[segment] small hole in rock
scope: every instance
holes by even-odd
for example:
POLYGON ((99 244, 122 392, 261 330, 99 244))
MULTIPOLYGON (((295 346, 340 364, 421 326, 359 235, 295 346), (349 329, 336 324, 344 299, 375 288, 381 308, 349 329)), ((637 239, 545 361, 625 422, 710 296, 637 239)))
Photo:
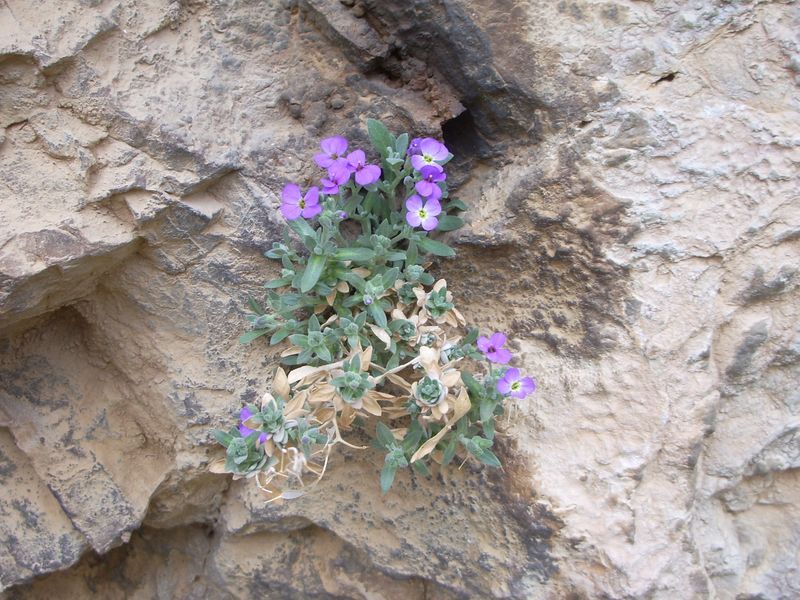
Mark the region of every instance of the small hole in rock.
POLYGON ((677 74, 678 73, 672 72, 661 77, 657 80, 655 81, 653 85, 659 85, 657 84, 667 81, 665 82, 670 82, 674 80, 677 74))
POLYGON ((479 134, 472 114, 469 109, 465 110, 455 117, 446 121, 442 125, 442 131, 444 143, 450 151, 457 159, 466 160, 478 157, 485 157, 489 155, 490 149, 488 145, 479 134))

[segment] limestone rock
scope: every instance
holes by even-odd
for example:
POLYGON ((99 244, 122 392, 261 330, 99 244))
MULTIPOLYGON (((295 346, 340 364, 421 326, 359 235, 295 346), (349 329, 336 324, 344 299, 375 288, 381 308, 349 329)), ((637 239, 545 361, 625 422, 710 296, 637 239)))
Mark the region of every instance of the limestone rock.
POLYGON ((790 2, 555 2, 204 0, 187 2, 8 0, 0 7, 0 505, 0 592, 12 597, 287 598, 796 597, 800 588, 800 449, 800 344, 797 266, 800 250, 797 6, 790 2), (218 452, 208 430, 229 426, 241 404, 262 395, 278 357, 263 344, 239 345, 245 302, 276 270, 261 254, 281 235, 278 194, 286 179, 309 185, 319 175, 310 160, 322 136, 340 134, 363 145, 368 117, 381 118, 393 129, 443 137, 456 156, 447 175, 470 208, 468 228, 450 235, 460 257, 438 263, 467 318, 485 330, 507 330, 524 369, 539 378, 537 397, 518 407, 500 450, 506 470, 452 469, 425 479, 403 472, 393 493, 382 497, 378 487, 379 456, 340 452, 321 486, 295 502, 264 506, 255 488, 207 472, 218 452))

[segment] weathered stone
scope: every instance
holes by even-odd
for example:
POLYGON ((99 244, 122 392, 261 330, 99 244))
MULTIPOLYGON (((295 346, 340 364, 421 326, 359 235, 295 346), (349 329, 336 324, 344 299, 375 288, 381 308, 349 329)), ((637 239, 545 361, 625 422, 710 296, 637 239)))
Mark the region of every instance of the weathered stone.
POLYGON ((12 597, 196 598, 271 597, 421 598, 430 597, 789 598, 800 590, 800 483, 797 440, 800 369, 797 176, 800 148, 797 114, 797 14, 792 3, 731 2, 657 3, 402 1, 77 2, 8 0, 0 9, 0 532, 0 586, 12 597), (368 116, 416 135, 443 136, 455 154, 447 179, 470 206, 468 227, 449 235, 460 257, 436 264, 469 319, 486 331, 507 330, 521 368, 538 377, 539 389, 504 429, 504 472, 490 473, 467 466, 423 478, 402 472, 394 492, 382 497, 377 481, 381 458, 371 452, 337 454, 323 483, 295 502, 265 506, 254 487, 208 473, 207 463, 218 454, 208 430, 229 426, 241 404, 262 395, 278 354, 261 343, 238 346, 245 302, 277 269, 261 255, 282 233, 278 194, 286 179, 310 186, 320 176, 311 159, 321 137, 340 134, 363 146, 368 116))

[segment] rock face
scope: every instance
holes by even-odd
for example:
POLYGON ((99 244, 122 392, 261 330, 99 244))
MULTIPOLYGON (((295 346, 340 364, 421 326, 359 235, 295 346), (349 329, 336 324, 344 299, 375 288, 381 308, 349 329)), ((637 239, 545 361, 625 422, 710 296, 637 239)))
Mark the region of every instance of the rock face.
POLYGON ((422 1, 141 1, 7 0, 0 9, 0 589, 11 598, 247 598, 557 598, 790 598, 800 596, 800 303, 797 290, 800 249, 800 46, 798 5, 779 2, 422 1), (282 233, 277 194, 286 179, 309 181, 317 175, 310 160, 320 136, 342 134, 363 144, 367 117, 382 118, 393 130, 443 137, 456 155, 449 177, 471 209, 469 226, 452 236, 460 256, 439 265, 469 319, 487 330, 507 329, 526 369, 539 377, 538 396, 518 409, 503 441, 504 472, 454 468, 428 479, 403 473, 391 495, 380 496, 378 454, 341 452, 317 491, 291 503, 265 505, 251 485, 206 472, 217 452, 208 430, 227 426, 242 403, 264 392, 277 356, 263 344, 239 346, 244 299, 275 272, 261 254, 282 233))

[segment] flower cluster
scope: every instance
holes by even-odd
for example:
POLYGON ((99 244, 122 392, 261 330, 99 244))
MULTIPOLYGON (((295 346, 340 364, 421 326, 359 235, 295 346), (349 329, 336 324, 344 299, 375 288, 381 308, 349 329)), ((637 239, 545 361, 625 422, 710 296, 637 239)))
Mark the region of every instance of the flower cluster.
POLYGON ((319 480, 326 471, 331 450, 338 444, 352 446, 343 436, 357 424, 374 422, 375 443, 386 452, 380 478, 384 492, 393 484, 397 470, 408 468, 427 476, 431 462, 446 466, 457 456, 499 468, 500 460, 491 450, 496 436, 495 424, 511 399, 521 400, 535 390, 535 382, 507 364, 513 359, 503 332, 480 337, 476 329, 468 329, 444 278, 436 280, 427 270, 433 257, 453 257, 453 249, 430 234, 458 229, 466 206, 448 192, 445 166, 452 157, 446 146, 436 139, 392 135, 380 121, 368 120, 368 133, 378 157, 371 161, 362 148, 351 149, 347 139, 337 136, 324 139, 313 161, 326 172, 317 185, 304 190, 290 182, 283 189, 280 210, 296 240, 275 243, 265 256, 280 262, 280 275, 267 283, 264 300, 249 299, 251 329, 240 337, 243 344, 267 335, 270 345, 279 345, 282 367, 276 370, 271 387, 259 405, 249 404, 239 411, 240 423, 228 431, 214 431, 215 438, 227 449, 225 457, 212 465, 212 470, 253 478, 271 500, 295 498, 310 488, 308 477, 319 480))
MULTIPOLYGON (((497 383, 496 390, 504 396, 511 396, 521 400, 536 390, 536 382, 529 376, 522 377, 520 371, 514 367, 504 370, 497 383)), ((489 337, 480 336, 477 341, 477 347, 489 362, 506 365, 512 358, 511 352, 504 347, 507 340, 506 336, 501 332, 495 332, 489 337)))

